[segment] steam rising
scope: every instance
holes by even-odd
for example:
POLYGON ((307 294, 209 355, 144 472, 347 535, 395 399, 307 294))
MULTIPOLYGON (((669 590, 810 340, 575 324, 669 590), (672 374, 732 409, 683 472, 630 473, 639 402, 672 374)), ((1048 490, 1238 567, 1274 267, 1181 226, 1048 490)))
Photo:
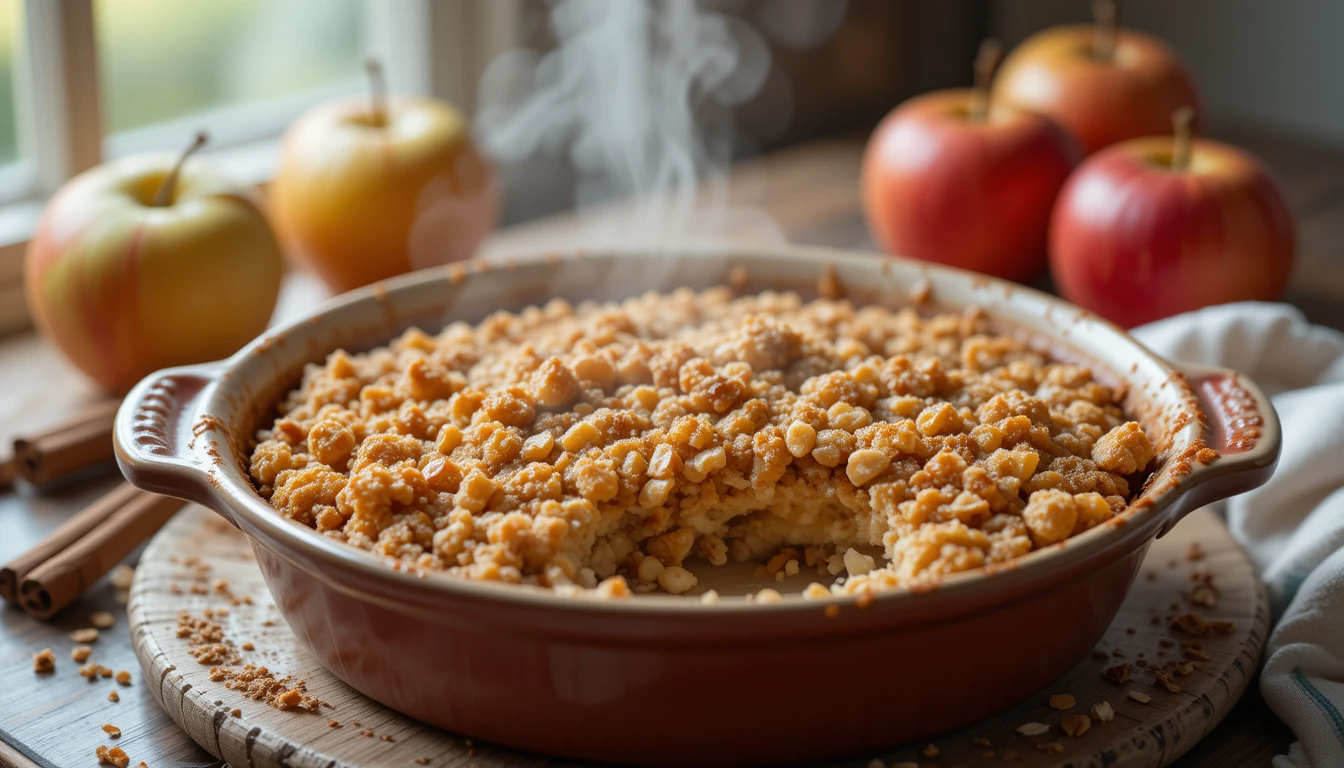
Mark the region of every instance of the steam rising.
MULTIPOLYGON (((724 174, 737 140, 733 109, 757 95, 771 69, 771 50, 754 27, 691 0, 553 0, 549 18, 558 46, 543 55, 528 49, 513 50, 494 60, 483 77, 476 131, 488 152, 503 166, 542 156, 567 155, 576 170, 575 203, 585 214, 578 243, 586 247, 645 245, 662 247, 745 241, 765 245, 787 241, 776 224, 758 210, 733 206, 724 174), (635 205, 618 216, 593 211, 597 202, 633 198, 635 205)), ((815 31, 796 36, 815 44, 816 14, 793 14, 815 31)), ((750 191, 733 189, 731 198, 750 197, 750 191)), ((815 0, 791 0, 788 5, 816 5, 815 0)))

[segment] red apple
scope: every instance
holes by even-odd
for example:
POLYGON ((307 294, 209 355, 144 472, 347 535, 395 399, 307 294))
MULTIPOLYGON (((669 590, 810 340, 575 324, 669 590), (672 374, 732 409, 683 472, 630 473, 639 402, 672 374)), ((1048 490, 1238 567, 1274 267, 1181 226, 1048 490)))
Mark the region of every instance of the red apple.
POLYGON ((1171 113, 1182 106, 1199 106, 1195 87, 1177 55, 1161 40, 1133 30, 1115 27, 1113 3, 1097 3, 1098 24, 1055 27, 1030 36, 1007 57, 994 85, 994 100, 1048 115, 1066 128, 1089 155, 1122 140, 1168 133, 1171 113))
POLYGON ((271 212, 287 253, 314 271, 329 287, 339 292, 413 270, 469 258, 496 222, 498 203, 491 169, 471 140, 466 120, 448 104, 428 98, 383 99, 378 68, 371 62, 376 97, 351 99, 320 106, 296 120, 284 137, 280 167, 270 189, 271 212))
MULTIPOLYGON (((265 329, 277 299, 283 268, 279 245, 251 191, 225 178, 205 161, 163 153, 124 158, 95 168, 72 179, 51 199, 26 253, 26 293, 36 324, 76 366, 110 392, 122 392, 156 369, 219 359, 228 356, 265 329)), ((193 150, 205 140, 199 136, 193 150)))
POLYGON ((1069 180, 1056 205, 1051 226, 1050 263, 1055 282, 1064 297, 1123 326, 1130 327, 1209 305, 1245 300, 1274 300, 1284 292, 1294 258, 1294 220, 1278 187, 1257 159, 1234 147, 1213 141, 1190 139, 1187 121, 1178 131, 1178 138, 1152 137, 1122 143, 1101 152, 1084 162, 1069 180))
POLYGON ((868 143, 862 170, 862 197, 869 228, 880 247, 893 254, 956 266, 1013 280, 1027 281, 1044 269, 1049 215, 1055 198, 1081 153, 1063 129, 1041 115, 987 101, 988 70, 982 59, 980 89, 939 91, 914 98, 897 107, 883 120, 868 143))

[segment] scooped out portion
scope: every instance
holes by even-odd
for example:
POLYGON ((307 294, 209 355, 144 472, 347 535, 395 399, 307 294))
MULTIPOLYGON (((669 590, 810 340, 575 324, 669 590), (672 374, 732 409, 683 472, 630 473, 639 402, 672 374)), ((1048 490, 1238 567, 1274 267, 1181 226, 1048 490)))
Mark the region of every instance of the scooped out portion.
POLYGON ((1118 394, 1079 366, 1050 361, 1011 336, 993 334, 979 310, 921 318, 916 312, 776 292, 737 297, 724 288, 645 295, 619 303, 551 303, 513 313, 498 312, 475 325, 455 323, 434 336, 412 329, 384 347, 356 356, 339 351, 307 368, 301 385, 284 399, 272 428, 258 433, 249 471, 258 491, 282 516, 404 567, 447 572, 471 579, 538 585, 574 596, 622 597, 634 592, 699 593, 696 572, 732 561, 758 561, 771 577, 813 569, 833 585, 808 587, 804 596, 871 593, 1008 560, 1085 531, 1124 511, 1154 454, 1148 435, 1122 412, 1118 394))

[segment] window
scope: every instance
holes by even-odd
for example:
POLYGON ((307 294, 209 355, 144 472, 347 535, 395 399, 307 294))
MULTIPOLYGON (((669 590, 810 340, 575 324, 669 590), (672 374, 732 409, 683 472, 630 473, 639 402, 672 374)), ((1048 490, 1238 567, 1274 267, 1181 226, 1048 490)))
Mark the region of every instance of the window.
POLYGON ((17 48, 21 38, 22 18, 20 0, 0 0, 0 167, 10 166, 16 163, 19 157, 18 119, 17 114, 18 95, 16 91, 16 63, 21 55, 17 48))
POLYGON ((275 133, 311 104, 361 89, 365 43, 362 32, 367 7, 361 0, 94 0, 106 156, 113 156, 178 144, 200 127, 209 131, 216 147, 251 141, 275 133))

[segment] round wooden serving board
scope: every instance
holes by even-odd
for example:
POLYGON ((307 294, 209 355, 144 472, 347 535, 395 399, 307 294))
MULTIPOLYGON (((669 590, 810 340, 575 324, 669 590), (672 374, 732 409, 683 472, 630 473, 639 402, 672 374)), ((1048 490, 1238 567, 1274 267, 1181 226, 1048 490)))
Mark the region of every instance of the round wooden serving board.
MULTIPOLYGON (((203 508, 189 506, 158 534, 142 557, 130 599, 129 619, 144 679, 171 717, 207 750, 233 766, 324 768, 331 766, 557 766, 561 763, 480 743, 430 727, 369 700, 330 674, 298 643, 274 607, 245 537, 203 508), (198 662, 175 631, 179 613, 200 617, 206 609, 228 611, 219 621, 237 647, 250 642, 256 650, 241 650, 242 660, 306 682, 307 691, 330 705, 318 713, 278 710, 210 680, 209 667, 198 662)), ((1023 766, 1105 766, 1112 768, 1167 765, 1215 727, 1242 694, 1256 670, 1268 627, 1268 600, 1246 557, 1216 517, 1201 509, 1152 546, 1139 577, 1115 621, 1094 652, 1048 688, 996 716, 931 741, 938 754, 926 744, 908 745, 832 763, 863 768, 876 758, 889 765, 905 762, 925 766, 983 765, 1007 759, 1023 766), (1235 622, 1234 632, 1195 637, 1210 660, 1196 662, 1193 673, 1173 676, 1181 691, 1174 693, 1155 685, 1152 666, 1184 657, 1182 643, 1193 639, 1168 626, 1169 617, 1194 610, 1210 621, 1235 622), (1112 723, 1095 722, 1082 737, 1069 737, 1059 727, 1062 716, 1083 713, 1102 700, 1116 710, 1112 723), (1209 571, 1218 590, 1216 608, 1189 605, 1193 573, 1209 571), (1131 680, 1122 686, 1105 680, 1102 670, 1124 662, 1131 662, 1131 680), (1067 712, 1053 709, 1047 701, 1055 693, 1073 695, 1077 704, 1067 712), (1015 730, 1029 721, 1050 726, 1048 734, 1026 737, 1015 730), (1131 690, 1152 697, 1146 705, 1126 696, 1131 690), (1043 752, 1041 745, 1062 744, 1062 753, 1043 752), (1191 545, 1197 543, 1203 556, 1192 557, 1191 545)))

